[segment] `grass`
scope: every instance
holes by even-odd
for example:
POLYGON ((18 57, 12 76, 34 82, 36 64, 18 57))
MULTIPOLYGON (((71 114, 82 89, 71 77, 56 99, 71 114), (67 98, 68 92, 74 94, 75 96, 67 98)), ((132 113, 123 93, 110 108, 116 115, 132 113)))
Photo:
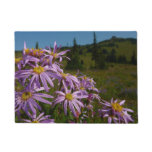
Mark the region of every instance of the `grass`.
MULTIPOLYGON (((138 114, 137 107, 137 66, 133 65, 121 64, 109 64, 107 69, 101 70, 91 70, 90 68, 94 63, 91 59, 91 53, 85 53, 87 54, 81 56, 81 59, 83 59, 84 63, 85 70, 82 71, 83 74, 93 78, 94 79, 96 83, 96 87, 101 90, 100 94, 101 98, 109 101, 112 97, 115 99, 126 100, 125 107, 132 109, 135 112, 132 115, 135 124, 138 122, 138 117, 137 112, 138 114)), ((58 113, 59 111, 57 111, 51 112, 51 111, 48 105, 41 104, 42 108, 45 109, 45 114, 50 114, 56 118, 56 122, 65 122, 67 121, 67 117, 65 117, 61 107, 58 107, 60 110, 60 114, 58 113)), ((94 117, 96 118, 86 120, 89 124, 94 122, 101 123, 105 122, 98 117, 94 117)), ((21 56, 21 52, 15 52, 15 57, 19 57, 21 56)), ((76 69, 75 71, 66 71, 68 70, 64 71, 68 73, 74 74, 76 73, 76 69)), ((95 101, 95 112, 99 109, 98 105, 95 101)), ((56 88, 52 88, 50 93, 52 94, 56 88)), ((63 62, 65 68, 66 62, 63 62)), ((70 114, 69 117, 73 117, 70 114)))
MULTIPOLYGON (((101 98, 109 101, 112 97, 115 99, 126 100, 125 106, 129 108, 134 110, 133 117, 136 123, 138 122, 137 113, 137 67, 133 65, 117 64, 110 64, 108 69, 102 70, 87 70, 83 71, 83 74, 87 75, 89 77, 95 78, 94 79, 96 83, 96 87, 101 90, 100 97, 101 95, 101 98)), ((73 71, 65 71, 67 72, 75 74, 75 72, 73 71)))

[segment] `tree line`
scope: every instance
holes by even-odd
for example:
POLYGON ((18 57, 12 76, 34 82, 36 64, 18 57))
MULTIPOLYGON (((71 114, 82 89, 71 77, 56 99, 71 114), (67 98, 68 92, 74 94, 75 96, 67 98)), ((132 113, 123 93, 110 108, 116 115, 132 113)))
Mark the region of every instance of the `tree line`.
MULTIPOLYGON (((130 60, 131 61, 127 61, 126 56, 124 55, 116 56, 116 50, 114 49, 113 48, 110 52, 105 49, 102 49, 98 47, 96 36, 96 34, 94 31, 93 36, 93 48, 88 52, 91 52, 92 56, 92 60, 93 60, 95 64, 93 68, 98 69, 103 69, 107 67, 107 63, 115 63, 126 64, 130 64, 137 65, 136 53, 134 50, 132 56, 130 60)), ((80 46, 77 43, 75 37, 73 41, 73 46, 70 50, 67 55, 71 60, 67 61, 66 69, 74 70, 77 69, 81 69, 79 70, 85 69, 84 65, 82 64, 84 63, 82 59, 79 56, 83 54, 83 50, 80 50, 80 46)), ((36 42, 36 48, 38 49, 39 47, 38 42, 36 42)))

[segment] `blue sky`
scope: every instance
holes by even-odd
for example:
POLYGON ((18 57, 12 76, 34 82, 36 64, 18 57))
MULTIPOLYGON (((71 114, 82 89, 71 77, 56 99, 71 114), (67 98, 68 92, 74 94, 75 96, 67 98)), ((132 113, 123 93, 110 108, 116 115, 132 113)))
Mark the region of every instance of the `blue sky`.
MULTIPOLYGON (((15 50, 22 50, 24 45, 24 41, 26 41, 27 47, 30 48, 35 47, 36 42, 40 43, 39 44, 39 47, 43 48, 46 46, 53 46, 54 41, 56 41, 58 45, 67 46, 72 46, 73 44, 73 39, 76 38, 77 44, 81 45, 94 43, 93 42, 93 32, 91 31, 87 31, 83 32, 79 31, 73 32, 61 32, 63 31, 55 32, 28 32, 16 31, 15 34, 15 50)), ((97 42, 98 42, 109 39, 113 36, 124 38, 137 38, 137 34, 136 31, 102 31, 96 31, 97 42)))

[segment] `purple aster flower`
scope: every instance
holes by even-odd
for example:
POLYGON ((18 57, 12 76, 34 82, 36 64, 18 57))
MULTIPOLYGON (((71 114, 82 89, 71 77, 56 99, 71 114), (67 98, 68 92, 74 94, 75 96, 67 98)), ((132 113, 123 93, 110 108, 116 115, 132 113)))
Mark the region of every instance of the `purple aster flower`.
POLYGON ((15 58, 15 63, 20 71, 21 68, 23 64, 24 66, 24 61, 22 57, 17 57, 19 58, 15 58))
POLYGON ((94 99, 97 99, 99 102, 101 100, 100 96, 97 94, 92 93, 88 94, 88 99, 91 103, 94 99))
POLYGON ((40 87, 41 87, 41 83, 40 85, 41 81, 44 88, 48 93, 49 89, 47 82, 48 83, 49 83, 51 87, 54 87, 53 81, 51 80, 50 75, 51 70, 53 70, 53 69, 47 66, 39 66, 37 63, 35 67, 34 65, 32 69, 22 70, 20 70, 15 73, 15 77, 18 79, 22 78, 23 80, 24 78, 24 81, 31 76, 32 76, 29 83, 29 87, 32 87, 35 82, 37 86, 40 87))
POLYGON ((61 47, 58 48, 56 42, 54 42, 54 50, 52 51, 50 47, 49 50, 43 50, 48 53, 48 54, 49 55, 45 54, 45 58, 49 60, 51 66, 55 61, 57 59, 59 59, 59 62, 61 62, 63 57, 64 57, 70 60, 68 57, 64 56, 63 55, 67 53, 67 52, 71 50, 68 50, 62 51, 58 53, 58 51, 59 51, 61 47))
POLYGON ((23 55, 26 56, 26 55, 35 57, 39 58, 44 55, 45 52, 44 49, 37 49, 31 48, 33 49, 28 49, 26 46, 26 42, 24 42, 24 44, 23 55))
POLYGON ((61 68, 59 72, 57 69, 56 74, 55 72, 53 77, 57 78, 59 80, 59 84, 62 82, 64 86, 68 87, 69 85, 71 89, 74 89, 79 87, 79 80, 77 79, 78 78, 68 73, 63 73, 63 71, 61 68))
POLYGON ((119 123, 123 122, 127 123, 129 122, 133 122, 133 120, 129 114, 127 113, 129 112, 133 112, 133 110, 126 108, 123 107, 123 106, 125 102, 125 100, 123 100, 118 103, 118 100, 117 99, 115 100, 114 101, 112 97, 111 102, 112 103, 106 102, 108 101, 102 100, 101 104, 102 103, 104 107, 103 106, 102 112, 104 113, 104 117, 108 117, 108 123, 109 121, 111 123, 113 119, 115 123, 116 123, 118 119, 119 123))
POLYGON ((93 87, 89 87, 88 90, 90 91, 94 91, 98 93, 99 93, 99 90, 97 88, 93 87))
POLYGON ((83 84, 88 88, 94 87, 95 83, 96 84, 94 80, 93 79, 86 76, 81 76, 77 78, 80 78, 83 84))
POLYGON ((37 102, 35 101, 37 101, 48 104, 52 105, 50 104, 53 104, 49 101, 43 98, 54 98, 50 95, 42 93, 38 93, 33 89, 34 90, 27 88, 24 90, 19 92, 15 92, 15 111, 18 111, 22 109, 24 111, 28 114, 29 109, 32 113, 36 114, 34 113, 36 113, 36 109, 41 110, 41 108, 37 102))
POLYGON ((118 123, 118 119, 115 115, 111 114, 112 115, 108 114, 105 114, 104 113, 103 118, 107 118, 106 117, 108 118, 108 123, 110 123, 115 122, 113 123, 118 123))
POLYGON ((85 119, 88 118, 87 111, 83 111, 79 118, 80 119, 80 123, 86 123, 85 119))
POLYGON ((35 115, 31 115, 30 118, 32 119, 27 120, 29 119, 21 119, 25 122, 30 123, 54 123, 54 119, 50 119, 48 118, 52 116, 48 115, 44 115, 44 112, 40 113, 36 118, 36 113, 35 115))
POLYGON ((64 111, 67 116, 67 107, 68 105, 70 109, 75 117, 77 117, 77 115, 76 110, 79 113, 81 113, 81 107, 84 107, 83 102, 82 104, 81 99, 86 98, 87 98, 87 95, 81 95, 81 92, 80 91, 76 91, 72 93, 71 94, 71 90, 69 90, 66 88, 65 87, 65 92, 60 91, 56 91, 56 92, 58 95, 56 99, 55 100, 54 105, 58 104, 59 103, 63 103, 64 107, 64 111))
POLYGON ((31 56, 22 56, 24 57, 15 58, 15 63, 20 71, 22 67, 23 69, 27 63, 28 64, 29 64, 30 66, 31 62, 37 62, 35 63, 39 62, 39 59, 36 58, 31 56))

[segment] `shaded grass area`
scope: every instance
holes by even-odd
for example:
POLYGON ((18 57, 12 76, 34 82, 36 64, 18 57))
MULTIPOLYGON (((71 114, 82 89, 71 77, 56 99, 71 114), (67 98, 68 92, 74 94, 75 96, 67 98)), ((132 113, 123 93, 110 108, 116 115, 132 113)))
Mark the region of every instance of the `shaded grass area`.
MULTIPOLYGON (((132 109, 134 112, 132 115, 135 122, 136 124, 138 121, 138 117, 137 112, 138 114, 137 107, 137 67, 133 65, 114 64, 110 64, 108 69, 102 70, 86 70, 81 72, 89 77, 95 78, 94 79, 96 83, 96 87, 102 92, 100 94, 101 98, 109 101, 112 97, 115 99, 126 100, 125 107, 132 109)), ((75 74, 77 72, 73 71, 65 71, 67 72, 75 74)))

